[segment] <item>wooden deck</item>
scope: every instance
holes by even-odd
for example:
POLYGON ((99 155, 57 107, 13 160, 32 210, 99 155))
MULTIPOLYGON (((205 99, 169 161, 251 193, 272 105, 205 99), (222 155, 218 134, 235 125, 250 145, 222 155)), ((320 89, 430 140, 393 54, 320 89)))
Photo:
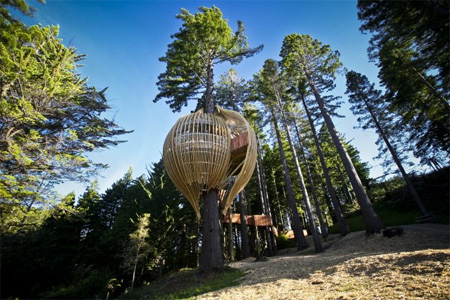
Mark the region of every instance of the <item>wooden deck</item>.
MULTIPOLYGON (((247 225, 252 226, 256 226, 269 227, 273 226, 272 221, 270 217, 266 215, 247 215, 246 217, 246 221, 247 225)), ((231 219, 233 224, 241 224, 241 221, 240 214, 232 214, 231 219)), ((224 216, 224 223, 229 223, 229 219, 228 216, 224 216)))

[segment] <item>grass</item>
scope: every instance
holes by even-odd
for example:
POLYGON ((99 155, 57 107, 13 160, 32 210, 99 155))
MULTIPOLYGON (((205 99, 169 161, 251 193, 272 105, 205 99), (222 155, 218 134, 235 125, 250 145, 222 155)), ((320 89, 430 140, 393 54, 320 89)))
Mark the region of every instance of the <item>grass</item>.
MULTIPOLYGON (((386 203, 374 204, 374 209, 377 214, 385 226, 389 227, 394 226, 398 226, 416 223, 415 217, 422 215, 416 210, 404 211, 400 211, 396 208, 394 203, 386 203)), ((365 230, 365 226, 363 217, 361 213, 356 213, 346 219, 351 232, 353 232, 365 230)), ((329 233, 340 233, 339 229, 338 224, 335 224, 329 228, 329 233)))
POLYGON ((239 270, 227 267, 223 268, 223 269, 209 273, 201 273, 197 270, 192 269, 179 271, 165 278, 160 279, 130 293, 123 295, 120 299, 193 299, 197 296, 204 293, 215 291, 228 287, 237 285, 239 283, 238 279, 244 276, 243 272, 239 270))

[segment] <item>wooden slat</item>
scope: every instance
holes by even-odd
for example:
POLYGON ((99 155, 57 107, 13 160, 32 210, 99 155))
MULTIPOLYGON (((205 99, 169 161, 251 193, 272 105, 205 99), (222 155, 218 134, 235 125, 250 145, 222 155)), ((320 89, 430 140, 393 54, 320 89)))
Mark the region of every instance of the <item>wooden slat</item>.
MULTIPOLYGON (((246 217, 246 221, 247 225, 252 226, 272 226, 272 221, 269 215, 249 215, 247 216, 246 217)), ((240 214, 232 214, 231 218, 233 224, 241 224, 240 214)), ((229 219, 227 215, 225 216, 224 217, 224 223, 228 223, 229 219)))

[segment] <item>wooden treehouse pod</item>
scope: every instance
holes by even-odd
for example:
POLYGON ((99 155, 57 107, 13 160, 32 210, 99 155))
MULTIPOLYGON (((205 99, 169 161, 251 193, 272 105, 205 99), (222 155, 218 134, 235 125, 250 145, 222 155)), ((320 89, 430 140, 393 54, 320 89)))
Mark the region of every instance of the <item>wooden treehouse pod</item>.
POLYGON ((163 154, 163 160, 166 170, 175 186, 189 201, 200 219, 199 197, 202 193, 211 189, 222 189, 229 188, 225 194, 222 203, 223 213, 227 210, 238 193, 243 189, 250 179, 255 167, 257 151, 257 141, 254 131, 248 123, 239 113, 223 109, 217 106, 216 114, 206 114, 201 111, 181 117, 169 132, 164 143, 163 154))

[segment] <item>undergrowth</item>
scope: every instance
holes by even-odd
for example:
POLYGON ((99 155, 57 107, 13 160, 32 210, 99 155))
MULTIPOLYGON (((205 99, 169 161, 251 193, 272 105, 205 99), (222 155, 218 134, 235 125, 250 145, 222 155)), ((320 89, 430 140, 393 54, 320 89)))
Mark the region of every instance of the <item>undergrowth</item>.
POLYGON ((240 282, 237 280, 245 275, 242 271, 228 267, 209 273, 202 273, 195 269, 186 270, 182 270, 171 275, 153 282, 145 286, 123 295, 120 299, 193 299, 197 296, 206 293, 222 289, 226 287, 235 286, 240 282))

